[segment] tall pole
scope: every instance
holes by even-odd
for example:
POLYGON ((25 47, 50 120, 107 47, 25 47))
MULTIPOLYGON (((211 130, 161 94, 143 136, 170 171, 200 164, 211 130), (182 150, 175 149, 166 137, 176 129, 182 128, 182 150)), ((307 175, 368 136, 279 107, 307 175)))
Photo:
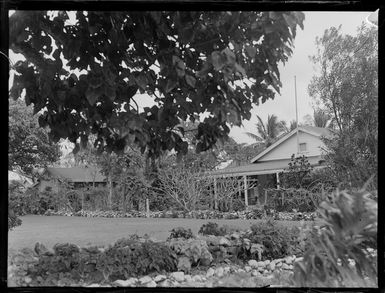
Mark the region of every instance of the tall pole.
POLYGON ((296 76, 294 76, 295 93, 295 101, 296 117, 296 129, 297 145, 297 156, 299 153, 299 139, 298 122, 298 116, 297 99, 297 95, 296 80, 296 76))

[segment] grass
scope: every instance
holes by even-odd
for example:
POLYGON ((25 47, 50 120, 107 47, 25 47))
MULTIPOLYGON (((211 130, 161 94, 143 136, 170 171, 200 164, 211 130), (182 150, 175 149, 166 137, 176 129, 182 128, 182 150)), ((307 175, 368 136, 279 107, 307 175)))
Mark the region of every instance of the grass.
MULTIPOLYGON (((168 218, 95 218, 77 217, 28 215, 21 217, 22 225, 17 227, 8 233, 8 248, 10 251, 28 247, 32 249, 37 241, 43 244, 48 248, 52 248, 57 243, 73 243, 80 246, 93 245, 101 246, 111 244, 117 240, 132 234, 142 235, 147 234, 159 240, 165 240, 170 234, 170 230, 176 227, 190 228, 194 234, 197 234, 201 226, 208 222, 215 222, 220 225, 226 225, 230 227, 245 230, 249 228, 252 224, 260 222, 260 220, 225 220, 221 219, 217 220, 190 219, 168 218)), ((298 226, 300 222, 290 221, 278 221, 280 224, 290 226, 298 226)))

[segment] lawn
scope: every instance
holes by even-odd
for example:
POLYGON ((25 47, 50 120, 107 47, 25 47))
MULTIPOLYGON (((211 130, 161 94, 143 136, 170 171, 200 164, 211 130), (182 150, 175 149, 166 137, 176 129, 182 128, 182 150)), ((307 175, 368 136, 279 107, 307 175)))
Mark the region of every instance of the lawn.
MULTIPOLYGON (((147 234, 159 240, 165 240, 169 235, 172 228, 179 227, 190 228, 195 235, 204 223, 211 222, 215 222, 221 225, 227 225, 234 228, 245 229, 249 228, 251 224, 259 222, 261 220, 213 220, 191 219, 167 218, 95 218, 77 217, 28 215, 21 217, 22 221, 22 225, 9 232, 8 236, 9 250, 13 250, 28 247, 33 248, 36 242, 40 242, 50 248, 57 243, 65 243, 70 242, 80 246, 91 245, 104 245, 111 244, 117 240, 132 234, 142 235, 147 234)), ((280 221, 280 224, 287 225, 300 225, 299 222, 291 221, 280 221)))

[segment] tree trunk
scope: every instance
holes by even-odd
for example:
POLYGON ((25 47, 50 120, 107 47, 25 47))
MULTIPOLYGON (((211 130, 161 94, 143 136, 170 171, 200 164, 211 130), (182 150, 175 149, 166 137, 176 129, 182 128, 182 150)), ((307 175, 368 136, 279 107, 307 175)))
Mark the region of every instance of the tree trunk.
POLYGON ((108 203, 108 207, 111 211, 112 207, 112 200, 113 188, 112 181, 112 177, 110 174, 109 179, 109 190, 108 203))

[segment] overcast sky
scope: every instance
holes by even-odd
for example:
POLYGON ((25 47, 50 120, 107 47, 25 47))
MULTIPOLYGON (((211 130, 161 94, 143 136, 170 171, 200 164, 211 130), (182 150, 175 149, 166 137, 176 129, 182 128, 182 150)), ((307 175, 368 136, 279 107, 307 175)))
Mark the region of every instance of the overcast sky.
POLYGON ((251 120, 243 122, 244 127, 233 127, 230 134, 238 143, 248 143, 253 142, 244 132, 256 132, 256 114, 266 121, 268 114, 275 114, 281 120, 291 121, 295 119, 295 96, 294 77, 296 75, 298 108, 298 117, 300 122, 305 114, 312 114, 311 99, 306 91, 312 77, 315 73, 314 66, 310 61, 308 56, 316 54, 315 40, 317 36, 322 36, 324 31, 333 26, 337 27, 341 25, 342 33, 347 34, 356 35, 357 29, 369 14, 368 12, 305 12, 304 30, 297 30, 297 35, 294 42, 295 47, 292 56, 284 66, 281 64, 279 68, 282 84, 281 95, 277 94, 275 99, 266 101, 264 104, 254 107, 251 120))
MULTIPOLYGON (((279 68, 282 82, 281 95, 277 94, 275 100, 269 100, 261 105, 254 107, 251 120, 243 122, 243 127, 233 127, 230 134, 238 143, 251 143, 252 141, 244 132, 256 132, 255 125, 257 121, 256 115, 258 115, 265 121, 267 118, 268 114, 275 114, 281 120, 292 121, 295 117, 295 101, 294 76, 296 76, 297 84, 298 113, 299 121, 307 114, 312 114, 311 100, 307 92, 307 88, 310 81, 315 72, 314 65, 309 61, 309 56, 316 54, 315 40, 317 36, 321 36, 325 30, 333 26, 337 27, 342 24, 342 33, 355 35, 357 31, 357 27, 364 21, 370 12, 305 12, 304 30, 298 28, 296 37, 294 43, 295 47, 293 51, 293 55, 285 65, 280 64, 279 68)), ((142 95, 136 100, 144 106, 149 106, 152 102, 152 98, 142 95)), ((10 58, 14 62, 20 59, 10 51, 10 58)))

